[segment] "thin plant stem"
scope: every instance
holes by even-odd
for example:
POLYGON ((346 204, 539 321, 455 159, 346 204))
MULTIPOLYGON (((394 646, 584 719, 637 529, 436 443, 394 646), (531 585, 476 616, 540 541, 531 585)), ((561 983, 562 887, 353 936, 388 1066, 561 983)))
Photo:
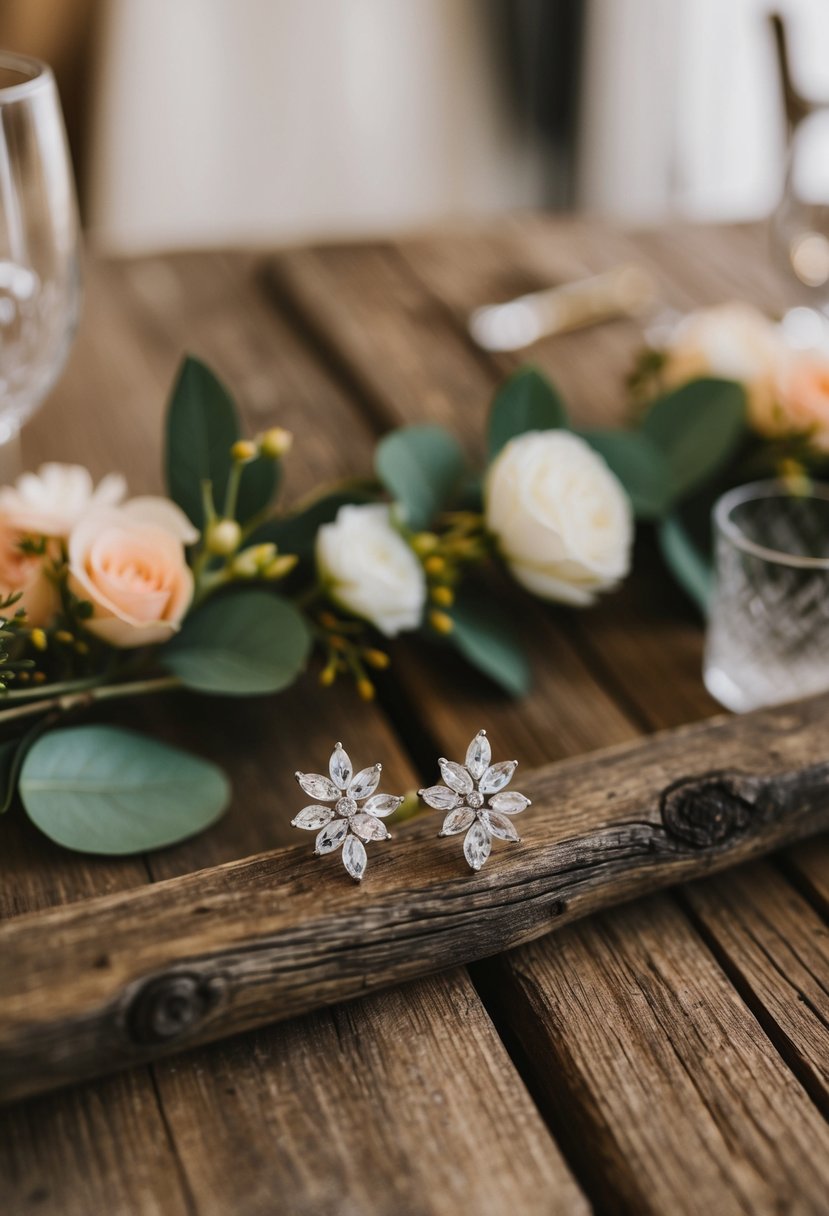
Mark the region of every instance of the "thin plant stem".
POLYGON ((73 692, 66 692, 12 708, 4 711, 0 710, 0 727, 11 721, 54 710, 66 712, 74 708, 90 706, 99 701, 109 700, 132 696, 146 695, 181 687, 181 680, 175 676, 164 676, 148 679, 118 684, 101 685, 73 692))

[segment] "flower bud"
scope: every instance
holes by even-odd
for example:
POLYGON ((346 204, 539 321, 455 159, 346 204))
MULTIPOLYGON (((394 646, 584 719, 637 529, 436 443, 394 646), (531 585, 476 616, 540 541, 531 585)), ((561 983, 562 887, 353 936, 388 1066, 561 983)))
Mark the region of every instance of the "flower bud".
POLYGON ((320 685, 324 687, 330 687, 334 682, 336 678, 336 666, 333 664, 328 664, 321 672, 319 678, 320 685))
POLYGON ((412 540, 412 547, 419 556, 424 557, 435 549, 439 543, 439 537, 433 533, 427 532, 421 532, 414 536, 412 540))
POLYGON ((357 680, 357 690, 361 699, 368 702, 373 700, 375 696, 375 688, 371 681, 364 677, 357 680))
POLYGON ((435 554, 431 554, 424 562, 424 569, 428 575, 439 575, 445 572, 446 566, 445 560, 442 556, 435 554))
POLYGON ((241 540, 241 526, 233 519, 222 519, 214 522, 208 526, 205 541, 208 552, 221 556, 228 556, 236 551, 241 540))
POLYGON ((273 558, 265 567, 263 572, 266 579, 273 580, 279 579, 288 575, 296 566, 299 560, 296 554, 285 554, 273 558))
POLYGON ((232 446, 230 450, 231 458, 238 463, 245 463, 250 461, 258 455, 257 445, 249 440, 238 440, 232 446))
POLYGON ((454 602, 454 593, 452 589, 444 584, 431 588, 431 598, 434 603, 444 608, 452 606, 454 602))
POLYGON ((363 658, 368 665, 376 669, 381 670, 387 669, 390 664, 390 658, 384 651, 374 648, 368 648, 363 651, 363 658))
POLYGON ((438 610, 433 610, 429 615, 429 621, 433 629, 438 633, 443 635, 447 635, 451 633, 454 627, 454 623, 451 617, 446 612, 438 610))
POLYGON ((277 426, 269 429, 260 436, 259 443, 259 450, 262 455, 271 459, 278 459, 286 455, 291 449, 293 442, 293 434, 282 427, 277 426))
POLYGON ((30 638, 33 646, 40 651, 46 651, 48 643, 46 634, 42 628, 35 628, 31 630, 30 638))

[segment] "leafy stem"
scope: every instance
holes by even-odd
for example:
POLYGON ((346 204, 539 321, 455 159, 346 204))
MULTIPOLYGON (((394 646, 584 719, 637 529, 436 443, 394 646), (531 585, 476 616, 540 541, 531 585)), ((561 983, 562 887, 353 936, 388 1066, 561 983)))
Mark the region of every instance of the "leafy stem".
POLYGON ((54 696, 55 684, 48 690, 53 694, 0 712, 0 727, 13 720, 21 719, 36 714, 56 711, 63 713, 79 707, 87 707, 99 701, 151 694, 181 687, 183 682, 176 676, 171 675, 117 684, 102 684, 78 688, 76 682, 74 691, 64 691, 54 696))

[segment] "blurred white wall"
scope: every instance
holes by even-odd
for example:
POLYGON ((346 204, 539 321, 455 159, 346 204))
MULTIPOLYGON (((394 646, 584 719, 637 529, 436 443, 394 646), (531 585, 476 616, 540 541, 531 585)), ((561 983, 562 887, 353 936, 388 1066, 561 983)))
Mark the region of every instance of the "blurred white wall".
POLYGON ((481 213, 536 204, 539 197, 537 155, 520 140, 499 87, 479 0, 110 0, 102 41, 88 192, 92 238, 100 246, 117 249, 267 241, 388 230, 459 214, 481 213))
MULTIPOLYGON (((699 219, 723 220, 764 216, 775 204, 783 183, 784 131, 776 64, 768 22, 768 12, 779 11, 787 20, 795 75, 804 93, 829 99, 829 0, 634 0, 590 0, 583 87, 578 196, 583 207, 637 222, 657 221, 679 215, 699 219)), ((825 147, 814 155, 825 158, 825 147)))

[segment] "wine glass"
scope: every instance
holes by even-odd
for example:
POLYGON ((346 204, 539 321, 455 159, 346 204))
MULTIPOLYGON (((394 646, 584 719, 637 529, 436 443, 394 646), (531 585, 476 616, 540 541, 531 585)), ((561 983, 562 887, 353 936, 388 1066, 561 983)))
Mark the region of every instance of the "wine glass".
POLYGON ((73 340, 80 309, 80 239, 74 183, 60 103, 53 74, 46 64, 27 57, 0 51, 0 482, 8 481, 19 469, 18 435, 21 424, 37 409, 61 372, 73 340))

